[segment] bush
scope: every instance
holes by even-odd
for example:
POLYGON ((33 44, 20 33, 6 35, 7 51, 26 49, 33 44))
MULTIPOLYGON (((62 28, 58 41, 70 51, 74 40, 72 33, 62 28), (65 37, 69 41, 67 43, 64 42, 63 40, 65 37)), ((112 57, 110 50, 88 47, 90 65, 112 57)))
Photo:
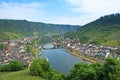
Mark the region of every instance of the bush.
POLYGON ((66 80, 120 80, 120 60, 118 60, 113 58, 109 58, 105 60, 107 61, 106 62, 101 64, 101 63, 90 64, 82 63, 75 64, 70 73, 67 77, 66 80))
POLYGON ((49 76, 49 80, 64 80, 65 76, 57 71, 53 70, 49 76))
POLYGON ((31 64, 30 69, 30 74, 33 75, 40 76, 44 78, 48 78, 49 74, 49 73, 51 70, 50 64, 45 60, 39 59, 34 60, 31 64))
POLYGON ((2 70, 3 66, 1 64, 0 66, 0 72, 2 72, 2 70))
POLYGON ((3 50, 5 47, 3 44, 0 44, 0 50, 3 50))
POLYGON ((37 59, 35 60, 31 63, 31 64, 29 68, 30 72, 30 74, 35 76, 39 76, 43 78, 45 78, 49 80, 63 80, 64 77, 65 76, 56 71, 51 68, 49 62, 48 62, 44 59, 37 59))
POLYGON ((8 67, 9 66, 5 65, 1 67, 1 72, 3 72, 8 71, 8 67))
POLYGON ((8 71, 17 71, 25 69, 24 68, 24 64, 22 62, 14 60, 15 61, 11 61, 7 66, 6 64, 7 70, 8 71))

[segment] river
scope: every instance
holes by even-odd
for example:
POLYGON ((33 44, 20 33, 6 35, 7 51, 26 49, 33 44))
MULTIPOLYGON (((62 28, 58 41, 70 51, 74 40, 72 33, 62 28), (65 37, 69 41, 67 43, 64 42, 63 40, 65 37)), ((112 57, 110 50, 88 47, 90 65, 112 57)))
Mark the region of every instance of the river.
POLYGON ((45 46, 46 50, 45 49, 42 53, 41 51, 41 56, 42 58, 47 57, 52 67, 58 71, 64 73, 64 74, 68 74, 70 70, 74 65, 75 64, 79 62, 84 62, 88 63, 88 62, 81 59, 77 57, 70 54, 63 49, 48 49, 53 46, 52 45, 47 45, 45 46))

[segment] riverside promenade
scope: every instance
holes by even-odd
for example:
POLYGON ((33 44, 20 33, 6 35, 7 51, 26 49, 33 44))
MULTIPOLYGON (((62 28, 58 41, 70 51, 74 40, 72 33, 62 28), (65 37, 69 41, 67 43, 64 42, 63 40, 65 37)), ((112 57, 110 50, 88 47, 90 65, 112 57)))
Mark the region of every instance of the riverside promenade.
POLYGON ((96 63, 99 62, 90 58, 88 58, 81 54, 79 54, 76 52, 72 52, 68 50, 65 50, 72 55, 76 56, 82 59, 92 63, 96 63))

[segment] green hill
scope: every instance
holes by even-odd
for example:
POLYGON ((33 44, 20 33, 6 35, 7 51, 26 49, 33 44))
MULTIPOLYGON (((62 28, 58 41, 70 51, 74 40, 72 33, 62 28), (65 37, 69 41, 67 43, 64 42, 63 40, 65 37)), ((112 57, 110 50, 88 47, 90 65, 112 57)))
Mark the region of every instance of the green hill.
POLYGON ((64 33, 70 31, 76 30, 79 26, 67 25, 48 24, 40 22, 31 22, 24 20, 12 20, 0 19, 0 40, 4 39, 4 40, 8 38, 9 35, 10 37, 10 38, 14 39, 24 36, 29 36, 33 35, 34 32, 37 32, 41 35, 46 34, 56 34, 61 33, 59 34, 64 33))
POLYGON ((43 79, 37 76, 32 76, 30 75, 28 70, 21 70, 23 71, 10 72, 0 72, 0 80, 46 80, 44 79, 43 79))
POLYGON ((81 42, 84 43, 92 43, 105 45, 110 46, 120 47, 120 14, 116 13, 118 14, 115 14, 107 15, 96 20, 83 26, 78 30, 74 32, 71 32, 64 35, 67 37, 73 38, 76 37, 80 38, 81 42))

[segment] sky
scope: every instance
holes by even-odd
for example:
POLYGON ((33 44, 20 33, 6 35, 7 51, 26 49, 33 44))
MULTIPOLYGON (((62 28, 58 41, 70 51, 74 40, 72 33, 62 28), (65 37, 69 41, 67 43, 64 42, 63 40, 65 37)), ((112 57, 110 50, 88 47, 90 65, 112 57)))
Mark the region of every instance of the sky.
POLYGON ((15 19, 32 21, 37 22, 51 23, 56 24, 63 24, 80 25, 84 25, 97 19, 101 17, 102 16, 110 14, 119 13, 120 13, 120 0, 0 0, 0 19, 15 19))

